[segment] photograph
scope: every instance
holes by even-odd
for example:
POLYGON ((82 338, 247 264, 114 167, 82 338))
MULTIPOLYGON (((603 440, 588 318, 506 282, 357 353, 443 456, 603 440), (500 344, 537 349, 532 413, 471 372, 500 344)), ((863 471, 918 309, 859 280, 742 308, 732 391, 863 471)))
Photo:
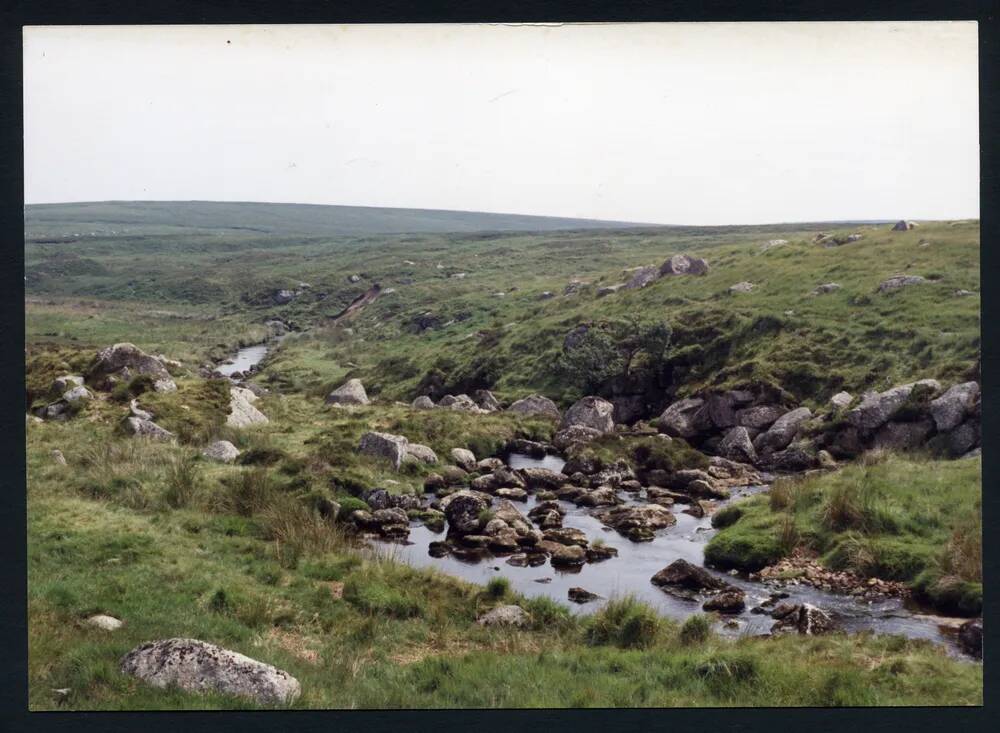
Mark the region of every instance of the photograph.
POLYGON ((779 22, 682 22, 30 25, 22 26, 24 362, 26 523, 27 709, 32 712, 709 708, 978 707, 984 705, 980 179, 980 25, 972 19, 779 22))

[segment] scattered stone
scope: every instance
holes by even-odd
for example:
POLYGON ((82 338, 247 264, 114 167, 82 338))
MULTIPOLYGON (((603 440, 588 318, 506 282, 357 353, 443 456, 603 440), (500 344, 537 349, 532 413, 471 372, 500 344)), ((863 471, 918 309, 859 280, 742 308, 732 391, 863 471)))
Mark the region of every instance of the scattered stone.
POLYGON ((230 441, 220 440, 212 443, 203 451, 202 455, 210 459, 226 463, 231 463, 240 455, 240 451, 230 441))
POLYGON ((921 276, 912 276, 896 275, 885 280, 878 286, 877 291, 883 293, 889 292, 913 285, 921 284, 927 281, 921 276))
POLYGON ((964 297, 976 295, 973 291, 971 291, 964 289, 959 289, 953 292, 953 297, 964 297))
POLYGON ((829 282, 817 286, 812 292, 813 295, 827 294, 841 289, 841 285, 834 282, 829 282))
POLYGON ((53 449, 51 452, 52 457, 55 463, 64 466, 68 464, 61 450, 57 449, 53 449))
POLYGON ((421 395, 414 400, 411 406, 416 409, 433 409, 435 405, 431 398, 425 395, 421 395))
POLYGON ((597 290, 597 297, 600 298, 608 296, 613 294, 617 292, 621 289, 625 287, 625 284, 617 284, 615 285, 602 287, 597 290))
POLYGON ((632 541, 651 541, 656 530, 662 529, 676 524, 676 518, 668 509, 656 504, 620 506, 595 510, 594 514, 602 523, 611 527, 632 541))
POLYGON ((238 428, 259 424, 265 424, 269 422, 268 418, 256 408, 253 404, 258 398, 251 390, 239 387, 231 387, 230 412, 227 418, 227 425, 238 428))
POLYGON ((502 407, 500 403, 490 390, 480 389, 473 392, 473 399, 476 405, 482 409, 491 412, 502 410, 502 407))
POLYGON ((147 375, 156 380, 170 380, 170 374, 160 360, 144 352, 133 344, 125 342, 116 344, 99 351, 87 374, 87 380, 100 389, 109 389, 118 381, 126 382, 139 375, 147 375))
POLYGON ((154 391, 158 393, 168 393, 177 391, 177 384, 171 379, 168 378, 164 379, 159 379, 154 381, 153 386, 154 391))
POLYGON ((476 623, 483 626, 507 626, 522 627, 530 624, 530 617, 522 608, 516 605, 504 605, 493 609, 477 619, 476 623))
POLYGON ((836 409, 843 409, 849 406, 853 400, 853 396, 849 393, 845 391, 841 391, 831 397, 829 401, 830 405, 836 409))
POLYGON ((466 471, 472 471, 476 469, 477 463, 475 456, 471 451, 463 448, 454 448, 451 452, 451 457, 455 464, 466 471))
POLYGON ((746 281, 742 281, 730 286, 728 290, 731 294, 740 293, 747 293, 752 292, 754 285, 753 283, 746 281))
POLYGON ((134 417, 129 417, 125 419, 124 426, 126 432, 135 437, 148 438, 154 440, 167 441, 171 440, 175 437, 173 433, 169 432, 152 421, 134 417))
POLYGON ((361 379, 353 378, 328 394, 325 401, 329 405, 368 405, 370 402, 361 379))
POLYGON ((712 597, 703 604, 703 610, 708 611, 713 611, 725 614, 737 614, 745 610, 745 593, 740 590, 734 589, 724 591, 712 597))
POLYGON ((124 625, 122 621, 109 615, 101 614, 97 614, 86 619, 85 623, 90 626, 106 631, 114 631, 120 628, 124 625))
POLYGON ((438 462, 438 458, 436 454, 430 447, 420 444, 410 443, 406 443, 405 448, 406 456, 411 457, 421 462, 429 464, 433 464, 438 462))
POLYGON ((661 278, 660 268, 653 266, 644 266, 635 270, 630 278, 625 284, 625 289, 641 289, 661 278))
POLYGON ((62 394, 62 400, 68 403, 71 403, 87 401, 94 399, 92 393, 83 386, 79 385, 70 388, 62 394))
POLYGON ((134 649, 121 660, 121 672, 159 688, 176 687, 189 692, 212 692, 249 698, 260 704, 286 704, 296 699, 301 693, 300 683, 289 674, 272 666, 206 642, 193 639, 174 638, 146 643, 134 649))
POLYGON ((892 227, 892 231, 906 231, 914 228, 918 225, 915 222, 903 220, 900 220, 892 227))

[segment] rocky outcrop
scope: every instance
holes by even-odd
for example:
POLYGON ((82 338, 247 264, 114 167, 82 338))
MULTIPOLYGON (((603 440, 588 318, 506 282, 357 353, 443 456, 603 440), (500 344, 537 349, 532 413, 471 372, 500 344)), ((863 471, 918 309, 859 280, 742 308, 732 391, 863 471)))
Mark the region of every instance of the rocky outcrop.
POLYGON ((358 453, 372 456, 386 460, 398 471, 407 453, 408 440, 403 436, 371 431, 362 435, 358 447, 358 453))
POLYGON ((220 440, 212 443, 206 447, 202 454, 209 459, 225 463, 232 463, 240 454, 239 449, 229 441, 220 440))
POLYGON ((783 408, 775 405, 757 405, 736 411, 735 419, 737 425, 756 431, 762 431, 768 428, 783 415, 788 411, 783 408))
POLYGON ((929 402, 929 410, 934 422, 936 429, 940 432, 950 431, 959 425, 973 412, 976 402, 980 395, 980 386, 975 382, 965 382, 951 387, 939 397, 929 402))
POLYGON ((172 638, 143 644, 130 651, 121 661, 120 668, 123 673, 158 688, 176 687, 189 692, 211 692, 247 698, 264 705, 286 704, 295 700, 301 693, 300 683, 286 672, 243 655, 200 640, 180 638, 172 638))
POLYGON ((269 422, 268 418, 255 407, 253 403, 257 401, 257 396, 249 389, 233 386, 230 390, 230 412, 227 418, 227 425, 237 428, 241 428, 259 424, 265 424, 269 422))
POLYGON ((916 387, 934 393, 940 390, 940 386, 937 381, 928 379, 895 387, 881 393, 873 391, 864 394, 860 404, 847 413, 846 417, 849 423, 863 433, 870 433, 889 421, 907 402, 916 387))
POLYGON ((325 401, 329 405, 367 405, 370 403, 361 379, 353 378, 328 394, 325 401))
POLYGON ((880 448, 899 451, 913 450, 922 446, 933 431, 934 427, 930 419, 914 422, 889 422, 884 425, 875 433, 874 444, 876 448, 880 448))
POLYGON ((567 410, 562 419, 560 431, 575 426, 579 426, 595 430, 603 434, 613 431, 614 425, 613 415, 614 409, 613 404, 599 397, 593 396, 586 396, 575 403, 567 410))
POLYGON ((561 414, 558 408, 553 401, 544 396, 535 394, 518 400, 509 406, 507 411, 522 415, 547 417, 556 420, 561 419, 561 414))

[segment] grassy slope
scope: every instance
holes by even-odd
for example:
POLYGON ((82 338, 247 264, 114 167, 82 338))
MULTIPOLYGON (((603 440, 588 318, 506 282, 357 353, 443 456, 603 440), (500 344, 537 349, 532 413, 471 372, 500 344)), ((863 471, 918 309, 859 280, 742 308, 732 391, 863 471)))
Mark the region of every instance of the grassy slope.
MULTIPOLYGON (((514 598, 499 583, 485 589, 360 553, 337 533, 297 514, 276 497, 261 511, 236 514, 225 500, 234 493, 226 477, 252 473, 252 469, 204 463, 184 446, 149 445, 138 450, 112 439, 100 408, 72 423, 33 425, 29 432, 29 528, 30 702, 32 709, 153 709, 247 707, 239 700, 155 690, 118 674, 116 664, 124 653, 142 641, 177 635, 208 639, 287 669, 303 683, 300 707, 427 707, 982 704, 982 666, 952 660, 930 644, 887 637, 842 637, 684 641, 677 628, 626 602, 619 616, 576 619, 552 602, 514 598), (523 603, 534 619, 532 628, 516 632, 478 628, 472 620, 490 606, 513 601, 523 603), (82 618, 100 611, 125 619, 124 629, 110 634, 82 626, 82 618), (48 453, 57 446, 67 454, 68 467, 56 465, 48 453), (51 690, 70 687, 70 698, 58 704, 51 690)), ((275 426, 264 430, 290 452, 310 431, 275 426)), ((274 400, 266 408, 278 414, 274 400)))
POLYGON ((29 339, 101 344, 114 335, 204 358, 217 345, 253 339, 263 321, 277 315, 313 332, 275 365, 275 371, 296 376, 294 387, 320 392, 350 370, 363 377, 373 393, 411 400, 422 377, 435 365, 453 382, 486 363, 501 375, 494 386, 505 397, 540 390, 568 401, 579 395, 552 370, 565 333, 579 322, 634 313, 664 318, 674 329, 674 345, 663 370, 680 394, 708 386, 764 382, 780 385, 802 401, 822 400, 842 388, 854 391, 931 375, 952 382, 974 371, 979 352, 979 297, 953 297, 957 289, 978 290, 978 223, 927 224, 911 232, 889 232, 887 226, 857 227, 866 239, 829 250, 810 243, 817 226, 690 228, 501 235, 431 234, 371 238, 262 236, 231 231, 170 237, 146 236, 120 241, 107 237, 73 245, 29 244, 27 250, 28 293, 51 304, 28 306, 29 339), (621 282, 625 268, 658 262, 681 250, 707 256, 713 268, 709 276, 664 279, 647 288, 595 299, 596 286, 621 282), (353 323, 354 337, 321 326, 373 282, 396 289, 369 306, 353 323), (120 312, 138 308, 148 303, 148 311, 187 309, 201 318, 221 320, 224 329, 141 313, 149 335, 141 340, 120 312), (890 294, 874 294, 877 283, 897 272, 924 275, 931 282, 890 294), (277 288, 294 288, 302 280, 313 286, 287 306, 276 306, 264 297, 277 288), (429 310, 447 326, 416 334, 412 319, 429 310), (574 276, 595 285, 576 297, 561 297, 563 286, 574 276), (753 294, 728 295, 728 286, 744 279, 758 284, 753 294), (816 298, 809 293, 817 284, 838 281, 844 289, 816 298), (760 244, 778 236, 790 244, 761 253, 760 244), (96 310, 103 327, 95 329, 81 313, 96 310), (537 300, 544 289, 559 294, 550 301, 537 300), (346 281, 355 272, 365 276, 357 285, 346 281))
POLYGON ((850 570, 863 576, 913 582, 921 597, 949 614, 978 615, 982 610, 981 539, 981 460, 937 461, 888 456, 869 465, 864 461, 831 473, 776 483, 768 496, 758 496, 735 505, 744 511, 738 521, 712 538, 706 550, 706 559, 720 566, 757 570, 762 563, 770 564, 800 544, 819 553, 824 564, 836 570, 850 570))

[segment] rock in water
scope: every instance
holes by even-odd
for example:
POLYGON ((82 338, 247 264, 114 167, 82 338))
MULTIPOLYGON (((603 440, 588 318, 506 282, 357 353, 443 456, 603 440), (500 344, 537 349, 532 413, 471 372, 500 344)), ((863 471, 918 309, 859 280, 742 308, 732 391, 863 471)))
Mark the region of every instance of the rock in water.
POLYGON ((355 378, 349 380, 345 383, 333 391, 329 393, 325 400, 326 404, 343 405, 369 405, 369 400, 364 387, 360 379, 355 378))
POLYGON ((963 650, 967 653, 978 658, 982 658, 983 622, 982 617, 964 622, 959 628, 958 635, 959 643, 963 650))
POLYGON ((231 399, 230 404, 230 413, 227 418, 227 425, 238 428, 245 427, 256 424, 265 424, 269 422, 268 418, 256 408, 253 404, 258 398, 251 390, 233 386, 230 390, 231 399))
POLYGON ((551 418, 557 420, 561 419, 561 414, 558 408, 553 401, 541 395, 536 394, 521 399, 511 404, 507 411, 528 416, 536 415, 551 418))
POLYGON ((407 454, 408 439, 403 436, 377 432, 368 432, 363 434, 359 442, 358 451, 363 454, 370 455, 386 459, 398 470, 407 454))
POLYGON ((483 626, 510 626, 521 627, 525 626, 530 622, 530 618, 526 612, 520 607, 516 605, 505 605, 493 609, 477 619, 476 623, 483 626))
POLYGON ((189 692, 213 692, 247 698, 264 705, 285 704, 294 701, 300 694, 300 684, 293 676, 272 666, 237 653, 200 640, 179 638, 173 638, 146 643, 130 651, 121 661, 121 672, 159 688, 176 687, 189 692))
POLYGON ((567 410, 560 425, 560 429, 564 430, 573 426, 581 426, 596 430, 603 434, 613 431, 614 425, 613 417, 614 409, 614 404, 597 396, 586 396, 577 402, 567 410))
POLYGON ((202 455, 210 459, 226 463, 232 462, 240 455, 240 451, 229 441, 220 440, 212 443, 204 450, 202 455))
POLYGON ((682 559, 678 559, 651 577, 651 582, 658 587, 673 587, 691 591, 724 590, 729 588, 728 584, 715 576, 707 570, 682 559))
POLYGON ((581 587, 573 587, 568 590, 568 599, 574 603, 583 604, 599 599, 600 596, 581 587))

